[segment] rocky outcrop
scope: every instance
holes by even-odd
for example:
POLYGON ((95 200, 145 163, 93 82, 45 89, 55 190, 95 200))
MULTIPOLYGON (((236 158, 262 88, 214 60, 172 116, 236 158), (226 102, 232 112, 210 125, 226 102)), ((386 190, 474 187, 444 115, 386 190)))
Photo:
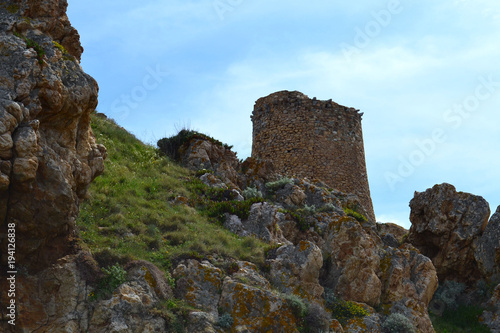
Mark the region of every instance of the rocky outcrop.
MULTIPOLYGON (((70 26, 65 13, 67 1, 24 1, 8 2, 0 7, 0 48, 2 52, 0 71, 0 218, 4 223, 1 230, 4 234, 7 224, 16 225, 16 238, 24 240, 16 243, 16 265, 25 267, 31 273, 40 271, 72 251, 72 241, 79 202, 84 197, 88 184, 103 171, 103 161, 106 155, 104 147, 96 144, 90 128, 90 117, 97 104, 98 86, 94 79, 84 73, 77 60, 82 50, 75 30, 70 26)), ((5 239, 0 246, 6 248, 5 239)), ((6 258, 2 256, 2 262, 6 263, 6 258)))
POLYGON ((474 244, 481 235, 487 224, 490 211, 488 203, 481 197, 466 193, 456 191, 455 187, 449 184, 441 184, 422 192, 416 192, 410 203, 411 210, 410 219, 412 223, 408 237, 408 241, 421 251, 424 255, 430 258, 436 267, 438 276, 441 282, 450 279, 465 282, 471 282, 481 278, 474 254, 474 244))
POLYGON ((263 203, 257 203, 251 206, 248 219, 242 221, 235 215, 229 215, 226 217, 225 226, 234 233, 240 236, 255 236, 265 241, 275 243, 289 243, 284 237, 279 226, 280 222, 285 218, 284 214, 279 212, 278 208, 266 202, 263 203))
POLYGON ((196 170, 205 169, 213 171, 215 175, 219 177, 231 188, 239 188, 241 181, 238 171, 240 164, 236 154, 229 148, 219 143, 215 143, 208 139, 198 138, 194 138, 185 143, 179 150, 182 164, 192 169, 196 170))
POLYGON ((222 311, 230 314, 234 321, 231 332, 298 332, 295 317, 285 301, 270 290, 253 287, 233 280, 227 276, 224 281, 219 305, 222 311))
POLYGON ((392 313, 403 313, 420 332, 433 332, 432 324, 426 310, 438 285, 438 280, 435 269, 430 259, 422 255, 412 245, 406 244, 399 248, 387 248, 385 256, 381 259, 380 273, 382 284, 381 301, 385 309, 392 313))
POLYGON ((346 217, 342 217, 329 225, 325 238, 327 251, 331 266, 324 284, 346 299, 368 304, 374 307, 380 303, 381 291, 381 282, 377 274, 380 264, 380 258, 378 254, 380 243, 380 239, 371 237, 354 218, 346 217))
POLYGON ((477 240, 474 255, 480 270, 484 277, 489 280, 496 281, 500 281, 500 205, 491 218, 483 233, 483 235, 477 240))
POLYGON ((116 332, 139 333, 146 332, 150 333, 166 331, 167 325, 165 319, 160 316, 156 315, 151 311, 158 302, 166 297, 170 298, 171 294, 170 289, 167 284, 164 277, 157 267, 150 263, 142 261, 133 263, 128 270, 128 276, 129 280, 118 287, 114 292, 110 299, 98 301, 93 308, 87 331, 97 333, 116 332))
POLYGON ((298 295, 305 299, 312 301, 320 301, 323 293, 324 289, 319 283, 319 276, 323 263, 323 259, 321 251, 315 244, 307 241, 301 241, 297 246, 289 245, 280 247, 277 251, 275 259, 269 260, 270 264, 270 282, 283 293, 298 295))
POLYGON ((396 247, 403 243, 408 235, 408 230, 400 226, 393 223, 376 223, 377 234, 381 237, 382 240, 387 246, 396 247))
MULTIPOLYGON (((99 277, 100 274, 96 264, 88 254, 82 252, 77 255, 69 255, 61 258, 49 268, 42 271, 35 275, 21 276, 17 279, 18 309, 16 326, 0 326, 3 332, 18 332, 15 327, 22 328, 24 332, 39 332, 43 333, 60 332, 122 332, 126 333, 153 332, 161 332, 166 330, 167 325, 164 319, 160 316, 153 315, 151 311, 161 298, 172 296, 163 274, 152 263, 142 262, 135 262, 129 266, 127 281, 117 288, 110 299, 100 300, 92 300, 92 295, 96 292, 95 283, 88 283, 99 277)), ((2 304, 6 304, 2 298, 2 304)))
POLYGON ((219 292, 221 288, 223 276, 221 270, 213 265, 208 261, 200 262, 196 260, 188 260, 178 265, 174 272, 173 276, 177 281, 174 293, 176 297, 186 300, 190 305, 194 307, 210 313, 217 313, 219 298, 219 292))
POLYGON ((482 322, 490 328, 492 333, 500 333, 500 283, 495 289, 491 298, 488 302, 488 308, 482 315, 480 319, 482 322))

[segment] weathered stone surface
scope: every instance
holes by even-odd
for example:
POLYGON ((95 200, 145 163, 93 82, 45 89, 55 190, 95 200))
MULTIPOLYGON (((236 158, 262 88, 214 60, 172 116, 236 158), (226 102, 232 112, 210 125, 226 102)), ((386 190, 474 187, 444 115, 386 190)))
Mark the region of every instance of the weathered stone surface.
POLYGON ((238 261, 237 264, 239 269, 231 277, 232 279, 246 284, 250 286, 262 289, 270 289, 271 286, 268 280, 267 280, 261 275, 259 273, 255 264, 248 262, 242 261, 238 261))
POLYGON ((393 223, 377 223, 376 225, 377 233, 385 244, 392 247, 398 247, 405 239, 408 235, 409 231, 402 227, 393 223))
MULTIPOLYGON (((89 310, 87 302, 88 296, 91 290, 82 276, 74 256, 67 256, 60 259, 51 267, 35 275, 17 275, 16 287, 18 312, 16 320, 16 327, 22 327, 27 332, 58 332, 79 331, 83 327, 88 327, 89 310)), ((0 331, 10 333, 11 325, 0 326, 0 331)), ((2 292, 2 304, 7 304, 6 294, 2 292)), ((8 290, 2 285, 2 290, 8 290)))
POLYGON ((138 260, 130 263, 125 266, 125 268, 132 279, 145 280, 154 291, 158 298, 163 299, 167 299, 172 297, 172 291, 170 285, 169 285, 164 273, 157 267, 153 264, 149 262, 142 260, 138 260))
POLYGON ((427 312, 427 307, 432 297, 438 286, 438 280, 436 271, 430 259, 422 255, 414 248, 411 245, 407 244, 399 249, 393 248, 388 248, 385 256, 381 261, 381 265, 380 272, 382 284, 382 299, 383 307, 398 309, 396 312, 404 311, 408 313, 407 318, 410 319, 419 332, 433 332, 432 324, 427 312))
POLYGON ((449 278, 466 282, 477 280, 481 276, 475 260, 473 245, 475 240, 481 235, 487 224, 490 211, 488 203, 481 197, 466 193, 456 191, 455 187, 449 184, 441 184, 422 192, 416 192, 410 203, 411 210, 410 219, 412 223, 408 237, 408 241, 421 251, 424 255, 430 258, 436 268, 439 280, 444 281, 449 278))
POLYGON ((298 332, 296 328, 296 320, 287 304, 279 297, 269 290, 257 288, 234 281, 230 277, 226 277, 223 284, 221 297, 219 305, 222 311, 230 314, 235 321, 230 331, 233 332, 298 332))
POLYGON ((491 218, 482 235, 478 240, 477 238, 476 248, 474 254, 480 270, 484 277, 493 280, 500 280, 500 205, 491 218))
MULTIPOLYGON (((77 32, 71 26, 65 13, 67 0, 41 1, 21 0, 6 2, 0 8, 0 47, 2 54, 0 69, 0 220, 16 225, 16 237, 24 241, 17 243, 16 254, 17 264, 24 267, 31 273, 39 272, 72 251, 71 239, 75 231, 75 221, 78 211, 79 202, 84 196, 89 183, 103 171, 103 161, 106 155, 104 147, 96 144, 90 126, 90 113, 94 111, 97 104, 98 85, 91 77, 84 73, 77 60, 71 59, 70 54, 79 59, 82 50, 77 32), (28 46, 25 38, 33 40, 46 52, 43 56, 28 46), (54 43, 62 44, 67 50, 68 56, 64 56, 54 43), (23 38, 16 36, 14 32, 19 33, 23 38)), ((5 222, 0 228, 0 233, 5 233, 5 222)), ((1 248, 6 247, 2 238, 1 248)), ((5 264, 4 251, 1 260, 5 264)))
MULTIPOLYGON (((165 331, 165 322, 162 318, 151 315, 148 311, 164 296, 169 296, 169 292, 158 294, 155 290, 162 291, 161 285, 166 282, 155 266, 147 262, 136 262, 129 267, 128 274, 129 281, 120 286, 114 293, 111 299, 98 301, 94 304, 89 297, 94 290, 88 282, 100 277, 100 272, 90 255, 81 252, 76 255, 71 255, 61 258, 49 268, 34 275, 17 275, 17 305, 18 311, 16 321, 16 328, 22 328, 24 332, 40 332, 44 333, 61 332, 122 332, 127 333, 138 332, 158 332, 165 331)), ((15 327, 2 323, 0 327, 1 332, 16 332, 15 327)), ((0 294, 2 305, 6 300, 6 293, 0 294)), ((3 278, 0 287, 5 288, 3 278)))
POLYGON ((399 249, 390 248, 386 250, 386 255, 381 261, 382 290, 383 296, 382 300, 385 304, 390 303, 394 303, 405 298, 410 298, 423 303, 426 307, 431 300, 434 293, 438 286, 438 281, 435 268, 430 259, 422 255, 414 248, 411 245, 407 244, 399 249))
POLYGON ((208 333, 214 333, 219 332, 215 324, 216 322, 216 317, 214 314, 198 311, 192 312, 188 315, 187 327, 186 328, 187 332, 208 333))
POLYGON ((495 289, 491 298, 488 303, 489 309, 485 311, 482 315, 480 319, 483 323, 489 327, 492 333, 500 333, 500 283, 495 289))
POLYGON ((330 256, 327 269, 327 275, 324 279, 324 286, 332 289, 344 299, 365 303, 371 306, 375 306, 380 303, 381 289, 382 284, 377 274, 380 264, 380 258, 378 254, 379 248, 381 241, 369 235, 356 220, 350 217, 342 217, 331 223, 325 236, 326 243, 325 244, 326 250, 330 256))
POLYGON ((237 170, 239 170, 239 161, 235 153, 222 145, 207 140, 199 139, 193 139, 186 143, 180 148, 181 161, 184 165, 194 170, 207 169, 213 171, 215 175, 220 177, 225 184, 232 188, 238 188, 241 184, 241 180, 237 170))
POLYGON ((149 333, 166 331, 166 323, 164 319, 158 316, 153 315, 150 310, 157 304, 161 297, 155 290, 165 293, 164 296, 169 296, 167 291, 159 286, 165 283, 158 269, 150 263, 142 261, 133 263, 128 270, 128 276, 130 280, 121 285, 115 290, 111 299, 99 301, 95 306, 90 321, 88 329, 89 332, 103 333, 112 332, 135 333, 147 332, 149 333))
POLYGON ((303 190, 299 186, 292 184, 288 184, 277 193, 277 200, 284 203, 286 206, 290 207, 299 206, 303 206, 307 197, 303 190))
POLYGON ((323 264, 323 259, 321 251, 315 244, 307 241, 301 241, 297 246, 291 245, 282 246, 277 250, 276 259, 269 260, 270 266, 270 280, 272 284, 282 292, 288 294, 295 294, 311 301, 319 301, 324 290, 319 283, 319 277, 321 268, 323 264))
POLYGON ((216 188, 226 189, 228 188, 226 184, 221 180, 212 174, 210 173, 206 173, 200 177, 200 179, 205 185, 216 188))
POLYGON ((178 298, 184 299, 193 307, 212 313, 217 313, 220 289, 222 285, 222 271, 207 261, 199 262, 199 261, 190 259, 179 264, 172 274, 177 281, 174 295, 178 298))
POLYGON ((66 14, 67 4, 67 0, 48 1, 26 0, 17 1, 19 6, 19 15, 31 18, 29 22, 24 21, 17 24, 18 30, 23 30, 27 28, 37 29, 50 36, 64 46, 68 53, 80 60, 83 49, 80 43, 80 38, 78 32, 72 27, 66 14))
POLYGON ((225 225, 232 231, 241 236, 253 235, 267 242, 280 243, 289 243, 283 236, 282 232, 279 226, 280 221, 284 220, 284 214, 279 212, 275 206, 266 202, 262 203, 257 203, 251 206, 248 219, 240 222, 239 218, 232 216, 228 216, 226 219, 225 225))

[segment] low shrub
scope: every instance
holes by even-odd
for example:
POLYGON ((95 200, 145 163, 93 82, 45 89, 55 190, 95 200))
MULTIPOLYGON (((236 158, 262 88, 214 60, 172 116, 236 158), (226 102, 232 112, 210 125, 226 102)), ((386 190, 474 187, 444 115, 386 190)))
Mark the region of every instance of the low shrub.
POLYGON ((278 180, 273 182, 269 182, 265 184, 266 188, 272 192, 274 192, 284 187, 285 185, 293 183, 293 179, 287 177, 283 177, 278 180))
POLYGON ((307 312, 304 319, 304 326, 307 332, 311 333, 315 333, 328 332, 331 320, 331 315, 322 307, 316 303, 310 303, 307 309, 307 312))
POLYGON ((350 216, 354 218, 359 222, 366 222, 367 220, 367 218, 363 215, 349 208, 343 208, 343 209, 347 216, 350 216))
POLYGON ((229 328, 233 326, 234 322, 234 320, 230 313, 224 313, 218 317, 217 326, 221 327, 222 328, 229 328))
POLYGON ((382 325, 382 329, 387 333, 416 333, 415 328, 412 323, 407 317, 402 314, 398 313, 394 313, 389 315, 382 325))
POLYGON ((207 140, 226 149, 231 149, 232 147, 217 140, 207 135, 200 133, 196 131, 186 129, 182 129, 177 134, 167 138, 160 139, 157 143, 160 150, 166 155, 177 162, 180 158, 180 154, 179 149, 186 143, 194 139, 207 140))
POLYGON ((262 198, 262 192, 257 189, 258 188, 252 187, 247 187, 246 189, 242 191, 242 194, 245 199, 260 198, 262 198))
POLYGON ((325 288, 325 303, 326 307, 332 311, 332 317, 338 320, 342 324, 344 324, 350 319, 358 317, 364 317, 369 314, 363 307, 353 302, 349 301, 345 301, 341 299, 336 297, 334 293, 331 289, 325 288))
POLYGON ((446 281, 439 287, 434 296, 434 299, 440 300, 445 304, 447 309, 456 309, 458 305, 458 299, 462 294, 465 290, 466 287, 465 284, 458 282, 449 280, 446 281))
POLYGON ((302 320, 306 315, 307 311, 307 307, 303 300, 298 296, 293 294, 284 294, 283 298, 288 306, 290 307, 292 312, 297 319, 302 320))
POLYGON ((484 310, 483 307, 471 305, 460 305, 453 309, 446 309, 441 317, 437 316, 431 315, 431 319, 436 332, 441 333, 449 332, 458 333, 474 332, 477 333, 486 333, 490 332, 489 328, 482 324, 479 319, 484 310))
POLYGON ((91 300, 105 299, 111 296, 112 292, 119 286, 125 282, 127 274, 123 267, 118 264, 112 266, 107 268, 102 268, 102 270, 105 275, 98 283, 98 285, 95 291, 89 295, 91 300))

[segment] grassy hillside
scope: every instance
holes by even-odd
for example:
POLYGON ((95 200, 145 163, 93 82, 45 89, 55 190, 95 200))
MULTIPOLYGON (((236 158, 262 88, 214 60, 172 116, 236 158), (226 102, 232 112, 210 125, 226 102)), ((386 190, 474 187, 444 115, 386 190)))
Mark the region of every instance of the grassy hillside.
POLYGON ((181 258, 199 258, 213 254, 262 264, 267 245, 253 238, 240 238, 218 225, 216 221, 186 205, 172 203, 177 196, 193 201, 199 194, 200 186, 192 172, 172 162, 154 147, 144 144, 110 120, 98 115, 93 115, 92 126, 97 141, 107 147, 108 157, 105 163, 105 172, 91 184, 87 199, 81 206, 80 213, 77 223, 84 246, 89 248, 102 266, 108 266, 117 262, 122 263, 132 259, 143 259, 153 262, 165 271, 172 268, 172 263, 181 258))

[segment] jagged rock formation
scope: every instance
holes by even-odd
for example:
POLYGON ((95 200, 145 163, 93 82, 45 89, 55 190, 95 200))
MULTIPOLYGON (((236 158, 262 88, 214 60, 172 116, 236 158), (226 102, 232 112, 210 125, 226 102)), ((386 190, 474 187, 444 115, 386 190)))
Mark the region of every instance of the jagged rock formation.
POLYGON ((493 216, 487 232, 483 232, 487 226, 490 213, 489 204, 481 197, 466 193, 456 191, 455 187, 449 184, 441 184, 422 192, 416 192, 414 197, 410 203, 411 211, 410 219, 413 223, 407 240, 432 260, 436 268, 440 281, 453 280, 470 284, 482 278, 489 278, 494 274, 498 274, 498 269, 495 265, 495 259, 498 264, 498 256, 500 245, 495 237, 499 231, 498 214, 493 216))
POLYGON ((492 333, 500 333, 500 283, 495 289, 491 298, 488 302, 488 309, 482 314, 481 320, 490 328, 492 333))
MULTIPOLYGON (((75 30, 70 26, 65 13, 67 1, 25 1, 3 2, 0 8, 0 46, 1 52, 0 79, 0 172, 0 218, 3 222, 2 233, 6 231, 6 225, 12 223, 16 225, 16 238, 24 240, 16 244, 16 264, 32 272, 40 271, 64 255, 72 251, 72 239, 79 202, 83 197, 90 182, 103 171, 104 147, 96 144, 90 129, 90 114, 96 108, 98 87, 94 79, 83 72, 77 60, 82 50, 75 30)), ((2 252, 2 264, 6 263, 5 252, 2 252)), ((4 238, 1 247, 6 247, 4 238)))
POLYGON ((476 261, 483 276, 492 281, 500 281, 500 205, 490 219, 481 237, 477 239, 475 246, 476 248, 474 254, 476 261))
MULTIPOLYGON (((397 226, 376 224, 365 218, 366 212, 356 196, 333 190, 323 183, 309 181, 305 179, 291 179, 281 182, 275 182, 272 188, 256 176, 238 182, 262 191, 262 195, 268 198, 267 202, 253 204, 247 219, 242 219, 235 215, 227 214, 224 225, 239 236, 254 236, 276 245, 278 249, 268 255, 269 270, 268 283, 286 294, 295 294, 308 301, 324 306, 323 288, 330 288, 341 298, 357 302, 368 309, 371 315, 345 323, 345 332, 366 332, 370 330, 379 330, 386 317, 392 313, 403 313, 419 332, 434 332, 427 311, 427 307, 438 284, 436 271, 430 259, 421 254, 410 244, 403 245, 405 230, 397 226), (302 217, 299 224, 293 212, 299 212, 302 217), (384 309, 382 313, 377 313, 373 307, 384 309), (355 215, 348 216, 345 211, 355 215)), ((186 272, 186 264, 181 264, 175 272, 195 282, 198 276, 201 282, 182 283, 182 290, 190 290, 184 298, 199 306, 197 299, 212 299, 212 306, 204 311, 214 316, 217 303, 220 307, 221 298, 215 291, 220 284, 236 278, 230 275, 224 280, 217 273, 218 279, 205 279, 209 270, 219 270, 210 263, 190 262, 189 267, 204 267, 202 271, 186 272), (212 288, 204 287, 199 283, 208 280, 215 284, 212 288)), ((236 284, 228 284, 235 288, 238 284, 241 291, 249 292, 253 287, 247 280, 240 281, 236 284)), ((228 179, 215 168, 212 172, 220 177, 220 181, 206 182, 211 186, 220 188, 220 182, 228 179)), ((231 312, 236 321, 246 322, 249 318, 239 312, 231 312)), ((190 143, 207 151, 212 151, 207 140, 206 144, 190 143)), ((240 177, 245 177, 240 167, 239 171, 240 177)), ((233 301, 232 306, 240 307, 233 301)))

